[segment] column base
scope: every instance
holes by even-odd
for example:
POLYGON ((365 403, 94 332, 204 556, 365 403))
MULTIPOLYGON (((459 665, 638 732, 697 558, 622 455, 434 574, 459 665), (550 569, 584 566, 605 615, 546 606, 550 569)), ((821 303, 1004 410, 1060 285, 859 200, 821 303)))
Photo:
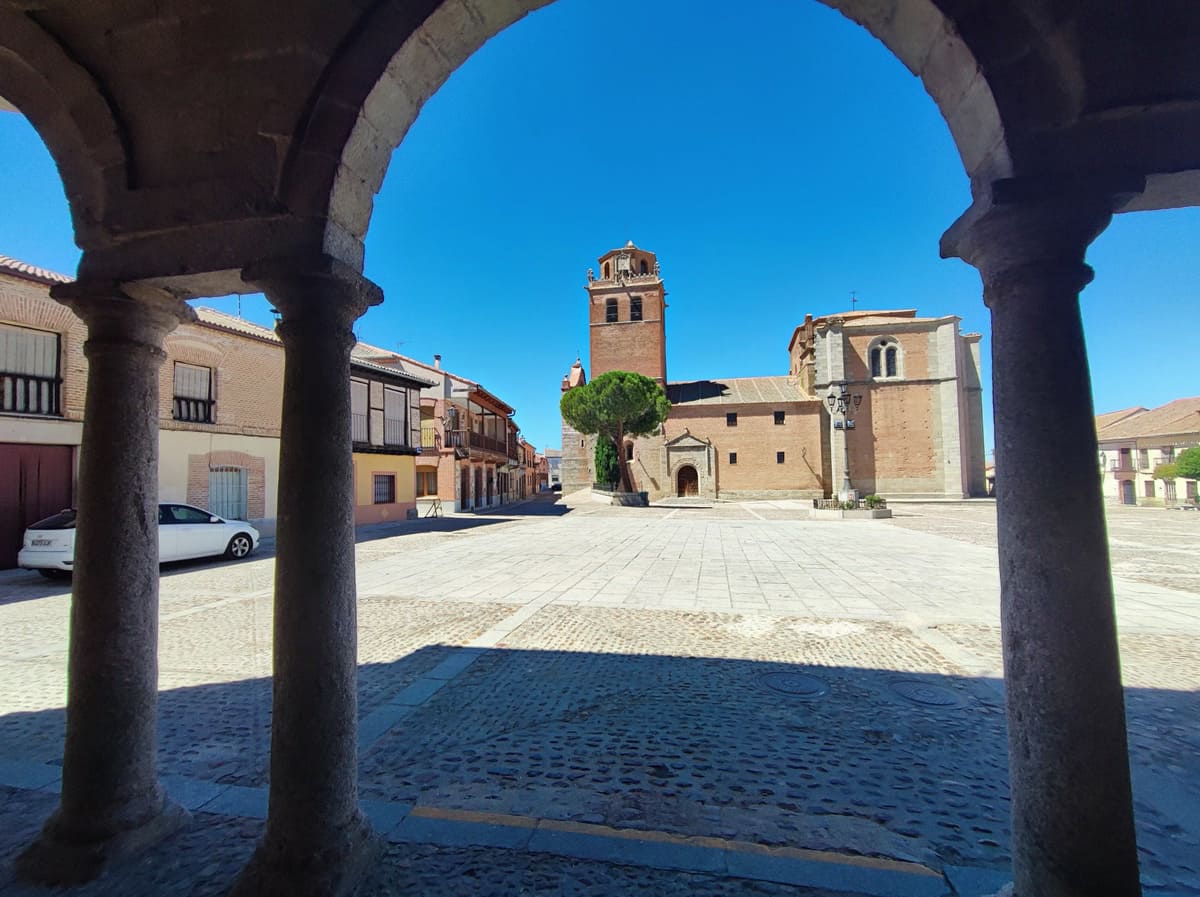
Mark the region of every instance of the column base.
POLYGON ((372 831, 368 822, 361 815, 320 850, 307 850, 295 844, 288 844, 286 835, 273 839, 268 835, 259 845, 247 865, 237 877, 229 897, 351 897, 363 881, 376 867, 386 847, 385 841, 372 831))
POLYGON ((158 813, 135 827, 125 828, 100 839, 75 836, 65 830, 57 811, 49 820, 36 840, 18 856, 15 865, 16 874, 25 880, 46 885, 77 885, 93 880, 111 865, 142 853, 174 834, 191 822, 191 813, 165 796, 162 806, 158 813))

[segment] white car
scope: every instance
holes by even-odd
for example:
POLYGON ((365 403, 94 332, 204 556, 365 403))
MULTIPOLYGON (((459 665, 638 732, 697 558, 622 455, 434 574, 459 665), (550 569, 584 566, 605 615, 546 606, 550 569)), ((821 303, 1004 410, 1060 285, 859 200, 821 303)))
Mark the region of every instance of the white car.
MULTIPOLYGON (((159 503, 159 558, 161 562, 217 555, 239 558, 245 557, 258 546, 260 532, 246 521, 223 519, 205 510, 184 504, 159 503)), ((18 566, 27 569, 35 569, 47 576, 59 575, 74 570, 75 509, 65 509, 32 525, 24 533, 23 544, 18 556, 18 566)))

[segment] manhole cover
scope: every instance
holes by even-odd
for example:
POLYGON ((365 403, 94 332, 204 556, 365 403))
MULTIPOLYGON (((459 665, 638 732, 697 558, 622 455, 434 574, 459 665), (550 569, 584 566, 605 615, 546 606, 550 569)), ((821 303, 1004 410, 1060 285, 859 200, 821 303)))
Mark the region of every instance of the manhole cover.
POLYGON ((899 695, 915 703, 931 706, 945 707, 960 706, 964 703, 960 696, 950 689, 916 680, 900 680, 891 683, 891 688, 899 695))
POLYGON ((803 698, 815 698, 824 696, 828 691, 828 685, 824 680, 805 674, 785 672, 769 673, 762 675, 760 680, 765 686, 774 691, 803 698))

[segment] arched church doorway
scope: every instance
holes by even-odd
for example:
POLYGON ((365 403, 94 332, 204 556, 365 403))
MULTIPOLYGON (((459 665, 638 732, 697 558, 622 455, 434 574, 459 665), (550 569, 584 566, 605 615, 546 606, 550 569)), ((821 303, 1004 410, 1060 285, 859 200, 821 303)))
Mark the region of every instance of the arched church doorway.
POLYGON ((688 465, 683 465, 677 473, 677 497, 694 497, 698 495, 698 473, 695 467, 688 465))

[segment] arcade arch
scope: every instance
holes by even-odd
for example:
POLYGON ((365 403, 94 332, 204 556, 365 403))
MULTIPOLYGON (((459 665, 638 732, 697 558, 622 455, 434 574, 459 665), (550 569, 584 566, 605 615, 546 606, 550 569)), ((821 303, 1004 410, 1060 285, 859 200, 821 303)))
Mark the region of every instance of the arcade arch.
MULTIPOLYGON (((156 361, 166 334, 191 314, 182 297, 262 289, 281 312, 286 359, 276 591, 276 656, 270 809, 265 840, 240 881, 238 893, 333 893, 361 870, 370 832, 357 805, 353 528, 336 510, 351 505, 350 456, 337 434, 349 432, 348 371, 353 321, 383 296, 362 274, 362 240, 390 157, 427 98, 480 44, 546 0, 424 0, 369 5, 263 2, 250 18, 232 1, 216 16, 178 0, 149 5, 9 4, 0 9, 0 90, 34 122, 61 169, 83 255, 79 280, 53 289, 89 325, 88 403, 80 468, 79 548, 70 657, 71 681, 61 807, 20 863, 23 875, 53 882, 94 873, 97 862, 132 842, 148 843, 180 822, 154 773, 154 670, 157 558, 138 538, 157 491, 152 465, 111 467, 112 457, 154 457, 156 361), (113 733, 97 707, 126 707, 127 726, 113 733), (162 60, 154 93, 136 88, 162 60)), ((972 185, 973 205, 944 236, 940 250, 978 268, 993 321, 995 418, 1006 478, 999 500, 1004 637, 1013 775, 1014 867, 1019 895, 1137 894, 1137 865, 1103 512, 1094 481, 1095 435, 1077 295, 1091 278, 1084 252, 1115 211, 1192 204, 1200 197, 1200 138, 1200 110, 1194 95, 1200 64, 1188 41, 1200 28, 1200 9, 1183 4, 1112 11, 1102 5, 1041 0, 975 5, 929 0, 825 0, 876 35, 923 83, 946 119, 972 185), (1027 407, 1055 406, 1053 422, 1027 414, 1027 407)))

